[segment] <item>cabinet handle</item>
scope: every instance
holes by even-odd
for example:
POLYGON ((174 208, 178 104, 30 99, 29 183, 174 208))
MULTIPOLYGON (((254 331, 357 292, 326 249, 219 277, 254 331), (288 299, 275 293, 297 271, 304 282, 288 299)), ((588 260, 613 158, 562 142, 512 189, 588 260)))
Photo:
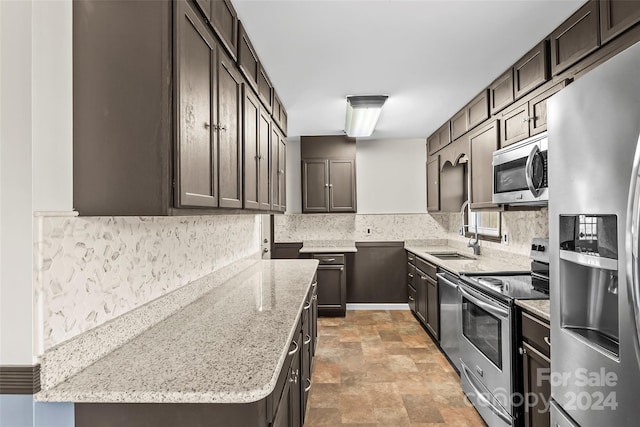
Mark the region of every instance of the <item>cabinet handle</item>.
POLYGON ((335 258, 323 258, 322 261, 327 262, 334 262, 335 260, 335 258))
POLYGON ((408 257, 408 259, 410 262, 415 260, 414 259, 413 257, 412 257, 408 257))
POLYGON ((543 338, 545 342, 548 346, 551 346, 550 338, 546 336, 543 338))
POLYGON ((204 124, 204 128, 207 129, 208 129, 212 126, 208 123, 206 121, 204 124))
POLYGON ((415 301, 415 299, 411 296, 409 296, 409 301, 415 301))
POLYGON ((329 186, 330 185, 326 183, 325 186, 325 188, 328 188, 329 186))
POLYGON ((227 130, 226 126, 222 125, 218 125, 218 129, 221 131, 223 131, 223 132, 227 130))
POLYGON ((317 283, 318 285, 317 281, 312 283, 312 288, 313 288, 317 287, 317 283))
POLYGON ((423 280, 427 280, 428 279, 427 276, 423 276, 422 274, 421 279, 423 280))
POLYGON ((329 187, 331 188, 334 186, 331 184, 329 184, 329 187))
POLYGON ((305 379, 308 385, 306 386, 304 390, 305 392, 309 392, 311 388, 311 380, 308 378, 305 379))
POLYGON ((307 302, 304 306, 303 308, 304 310, 308 310, 310 308, 311 304, 311 302, 307 302))
POLYGON ((518 351, 520 355, 524 355, 527 354, 526 349, 525 349, 521 347, 518 350, 518 351))
POLYGON ((410 278, 414 278, 414 275, 412 273, 408 273, 408 275, 410 278))
POLYGON ((288 355, 291 356, 295 354, 299 349, 299 347, 296 341, 292 341, 292 343, 295 347, 294 349, 288 352, 288 355))
POLYGON ((278 171, 279 174, 284 174, 284 170, 281 169, 279 170, 278 171))
POLYGON ((522 120, 523 123, 529 122, 530 121, 530 117, 524 117, 522 120))
POLYGON ((304 342, 304 345, 308 345, 311 341, 311 336, 309 335, 308 334, 304 342))

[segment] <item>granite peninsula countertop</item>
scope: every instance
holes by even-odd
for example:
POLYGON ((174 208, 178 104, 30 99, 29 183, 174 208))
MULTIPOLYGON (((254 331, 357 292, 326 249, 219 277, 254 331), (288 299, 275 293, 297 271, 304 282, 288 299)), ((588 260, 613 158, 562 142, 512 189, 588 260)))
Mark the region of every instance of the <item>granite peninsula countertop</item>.
POLYGON ((516 300, 516 305, 520 306, 525 310, 546 320, 550 322, 550 300, 516 300))
POLYGON ((447 246, 421 246, 405 245, 405 249, 428 261, 441 267, 457 275, 468 273, 512 272, 530 272, 530 266, 511 263, 484 256, 474 256, 469 248, 469 253, 447 246), (433 253, 461 253, 475 259, 453 260, 445 260, 434 257, 433 253))
POLYGON ((39 392, 35 397, 38 401, 62 402, 201 403, 248 403, 258 401, 268 396, 273 390, 288 352, 290 343, 318 265, 318 260, 265 260, 257 263, 125 344, 72 377, 50 389, 39 392))
POLYGON ((315 240, 313 241, 303 241, 303 247, 299 251, 299 253, 350 253, 357 252, 355 241, 345 240, 329 240, 323 241, 315 240))

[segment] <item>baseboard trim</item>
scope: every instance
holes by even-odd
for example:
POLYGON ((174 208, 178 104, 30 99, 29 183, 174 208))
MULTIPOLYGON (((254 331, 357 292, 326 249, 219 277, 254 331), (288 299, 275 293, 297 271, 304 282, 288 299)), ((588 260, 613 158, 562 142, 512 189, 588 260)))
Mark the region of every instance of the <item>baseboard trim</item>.
POLYGON ((346 306, 347 310, 409 310, 409 306, 408 303, 347 303, 346 306))
POLYGON ((34 394, 40 391, 40 364, 35 365, 28 365, 22 366, 8 365, 0 366, 0 394, 34 394))

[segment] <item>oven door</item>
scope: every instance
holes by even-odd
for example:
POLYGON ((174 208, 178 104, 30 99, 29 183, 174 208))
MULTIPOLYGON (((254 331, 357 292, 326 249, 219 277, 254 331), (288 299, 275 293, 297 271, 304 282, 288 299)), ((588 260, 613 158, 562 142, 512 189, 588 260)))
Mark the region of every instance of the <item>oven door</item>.
POLYGON ((511 397, 513 392, 511 351, 512 345, 512 314, 509 307, 461 282, 459 292, 462 307, 461 312, 462 335, 460 352, 462 361, 475 380, 492 393, 495 399, 506 409, 509 414, 513 414, 511 397))
POLYGON ((548 199, 547 158, 547 138, 535 141, 527 140, 522 143, 496 151, 493 155, 493 202, 499 204, 545 204, 548 199))

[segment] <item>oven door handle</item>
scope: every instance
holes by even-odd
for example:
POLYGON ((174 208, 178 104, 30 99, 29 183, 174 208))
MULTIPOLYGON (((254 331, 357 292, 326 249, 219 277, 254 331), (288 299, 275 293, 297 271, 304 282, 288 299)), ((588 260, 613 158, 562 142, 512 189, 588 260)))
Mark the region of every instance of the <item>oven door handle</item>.
POLYGON ((470 300, 473 303, 477 305, 482 308, 488 312, 504 319, 508 319, 509 315, 508 311, 495 306, 484 301, 478 298, 467 291, 463 286, 459 286, 458 288, 463 296, 470 300))
POLYGON ((500 408, 496 407, 482 392, 475 384, 471 374, 468 367, 463 363, 461 363, 462 370, 463 374, 468 382, 471 386, 481 404, 487 407, 509 425, 513 425, 513 419, 500 408))
POLYGON ((540 148, 536 144, 532 149, 527 159, 525 170, 525 174, 527 185, 531 193, 536 197, 540 196, 541 190, 535 187, 533 183, 533 161, 540 152, 540 148))

